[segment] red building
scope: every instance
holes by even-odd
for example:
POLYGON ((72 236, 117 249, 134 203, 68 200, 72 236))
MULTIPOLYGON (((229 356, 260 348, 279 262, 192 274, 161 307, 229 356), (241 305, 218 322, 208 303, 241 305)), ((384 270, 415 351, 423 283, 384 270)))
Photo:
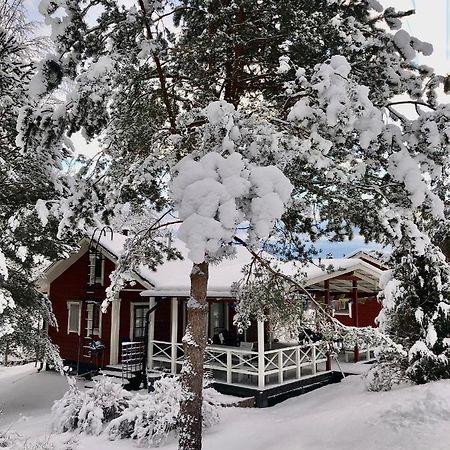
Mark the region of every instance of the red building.
MULTIPOLYGON (((186 303, 189 296, 191 264, 189 260, 168 261, 160 266, 156 272, 144 267, 131 275, 132 280, 120 292, 119 299, 115 301, 103 313, 100 306, 106 295, 105 291, 110 284, 110 277, 127 237, 115 233, 112 239, 104 236, 95 243, 84 240, 77 253, 64 260, 54 263, 46 272, 47 290, 59 328, 50 328, 48 332, 53 342, 59 346, 61 357, 81 372, 86 369, 132 363, 139 365, 141 356, 137 357, 146 335, 147 370, 151 372, 169 371, 173 373, 179 372, 183 358, 182 338, 186 322, 186 303)), ((205 367, 212 371, 217 382, 234 388, 230 392, 246 394, 242 389, 246 384, 261 391, 272 386, 299 382, 307 375, 327 372, 326 349, 315 344, 305 345, 277 342, 270 337, 266 323, 254 323, 243 336, 239 336, 233 324, 234 302, 231 292, 231 284, 240 279, 242 267, 250 261, 251 255, 243 248, 238 248, 237 258, 211 267, 208 292, 209 308, 208 335, 212 342, 207 351, 205 367)), ((366 253, 357 253, 350 258, 321 260, 319 266, 312 264, 304 268, 306 275, 305 287, 319 300, 325 303, 343 324, 355 326, 375 326, 374 320, 380 311, 380 306, 376 299, 379 276, 385 268, 375 259, 366 253)), ((292 264, 284 264, 283 268, 288 273, 293 270, 292 264)))

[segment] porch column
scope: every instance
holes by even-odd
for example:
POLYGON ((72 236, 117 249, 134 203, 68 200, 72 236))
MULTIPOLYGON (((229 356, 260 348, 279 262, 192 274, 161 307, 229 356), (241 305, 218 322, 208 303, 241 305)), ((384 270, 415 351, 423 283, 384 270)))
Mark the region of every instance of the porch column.
POLYGON ((330 304, 330 284, 329 280, 325 280, 324 283, 324 287, 325 293, 324 297, 325 303, 328 307, 330 304))
MULTIPOLYGON (((330 284, 329 280, 325 280, 324 282, 325 294, 325 301, 327 310, 331 315, 332 311, 330 307, 331 305, 330 298, 330 284)), ((331 358, 330 351, 326 351, 326 371, 330 371, 331 369, 331 358)))
POLYGON ((259 319, 257 323, 258 339, 258 389, 264 389, 265 385, 265 378, 264 371, 265 373, 264 342, 264 322, 259 319))
MULTIPOLYGON (((148 348, 147 365, 149 370, 153 370, 153 345, 155 329, 155 315, 156 311, 154 311, 149 315, 148 334, 148 348)), ((156 303, 154 297, 150 297, 149 302, 149 307, 150 309, 154 307, 156 303)))
MULTIPOLYGON (((359 318, 358 303, 358 299, 357 280, 355 279, 353 280, 352 281, 352 293, 351 295, 352 303, 354 306, 354 323, 355 327, 359 327, 359 318)), ((358 362, 359 360, 359 349, 357 344, 356 343, 354 350, 354 362, 358 362)))
POLYGON ((119 298, 112 302, 111 307, 111 321, 110 344, 110 355, 109 359, 111 365, 119 363, 119 340, 120 318, 120 311, 121 299, 119 298))
POLYGON ((176 362, 177 358, 177 343, 178 321, 178 301, 176 297, 171 299, 171 373, 176 374, 177 370, 177 366, 176 362))

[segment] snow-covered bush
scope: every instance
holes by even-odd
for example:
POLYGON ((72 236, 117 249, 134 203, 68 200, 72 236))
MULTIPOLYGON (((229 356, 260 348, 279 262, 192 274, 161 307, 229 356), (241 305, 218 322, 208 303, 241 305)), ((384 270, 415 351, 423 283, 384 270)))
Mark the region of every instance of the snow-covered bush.
POLYGON ((407 353, 399 346, 385 346, 377 355, 377 363, 370 369, 366 375, 366 384, 369 391, 386 391, 390 390, 395 386, 409 381, 406 374, 408 364, 407 353))
MULTIPOLYGON (((176 434, 179 424, 180 402, 185 399, 187 394, 183 392, 179 379, 175 377, 166 376, 155 382, 153 391, 148 394, 138 394, 131 400, 127 409, 118 417, 112 421, 106 429, 110 439, 125 438, 132 438, 137 440, 140 445, 157 446, 161 445, 171 433, 176 434)), ((203 425, 208 428, 218 422, 219 418, 213 389, 207 385, 204 390, 203 417, 203 425)))
POLYGON ((53 428, 58 432, 63 432, 77 428, 81 431, 91 434, 98 435, 103 431, 104 424, 119 416, 126 407, 128 407, 128 403, 131 398, 131 394, 123 389, 120 385, 112 381, 106 377, 103 377, 96 381, 93 389, 86 392, 79 390, 75 383, 74 379, 69 379, 69 389, 61 400, 56 401, 52 409, 54 416, 53 428))

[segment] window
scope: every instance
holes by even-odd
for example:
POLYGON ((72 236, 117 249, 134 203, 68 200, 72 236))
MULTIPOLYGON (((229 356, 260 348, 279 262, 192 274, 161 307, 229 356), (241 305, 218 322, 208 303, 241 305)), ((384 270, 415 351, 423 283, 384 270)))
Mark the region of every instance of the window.
POLYGON ((99 284, 103 285, 104 264, 104 260, 102 254, 95 252, 89 254, 89 285, 99 284))
POLYGON ((224 302, 219 303, 209 303, 209 337, 211 338, 219 332, 223 330, 227 330, 228 326, 228 304, 224 302))
POLYGON ((134 339, 138 340, 144 338, 145 334, 145 318, 146 314, 149 309, 148 305, 135 305, 134 312, 134 339))
POLYGON ((101 337, 101 309, 100 304, 93 302, 87 304, 87 314, 86 332, 86 336, 90 336, 94 335, 100 337, 101 337))
POLYGON ((71 301, 67 302, 68 314, 68 333, 72 333, 71 332, 80 334, 81 314, 81 301, 71 301))
POLYGON ((351 318, 351 305, 352 303, 350 299, 346 298, 340 298, 332 301, 332 305, 334 312, 334 314, 339 315, 349 315, 351 318))

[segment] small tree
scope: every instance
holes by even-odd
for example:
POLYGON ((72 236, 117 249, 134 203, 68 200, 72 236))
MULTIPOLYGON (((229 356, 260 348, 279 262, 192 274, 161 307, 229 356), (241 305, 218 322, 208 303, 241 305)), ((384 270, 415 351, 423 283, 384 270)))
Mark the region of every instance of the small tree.
MULTIPOLYGON (((382 298, 383 308, 380 320, 383 331, 396 342, 402 345, 406 353, 404 357, 405 363, 399 364, 399 359, 386 366, 387 377, 392 367, 403 366, 404 376, 419 384, 444 378, 450 378, 450 268, 440 250, 427 239, 422 239, 424 245, 411 245, 406 234, 393 252, 392 259, 393 268, 386 281, 382 298)), ((383 357, 380 364, 384 363, 383 357)))

